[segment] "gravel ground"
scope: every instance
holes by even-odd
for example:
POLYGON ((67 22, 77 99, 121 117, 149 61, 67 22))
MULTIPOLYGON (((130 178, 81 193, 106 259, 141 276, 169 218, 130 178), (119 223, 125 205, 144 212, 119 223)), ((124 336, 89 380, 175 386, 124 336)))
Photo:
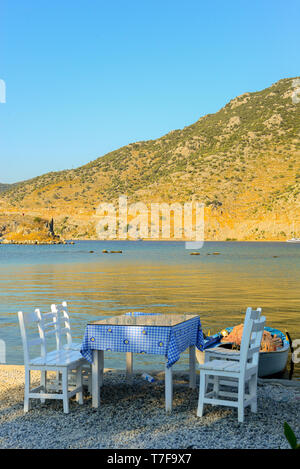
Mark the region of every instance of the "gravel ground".
MULTIPOLYGON (((27 414, 23 414, 24 367, 4 365, 0 367, 0 448, 62 448, 145 449, 234 448, 290 448, 283 434, 283 423, 287 420, 300 440, 300 387, 288 387, 266 384, 258 386, 258 414, 253 414, 247 407, 244 424, 237 423, 237 410, 232 408, 205 406, 205 414, 203 418, 196 418, 198 391, 189 389, 186 376, 182 374, 174 374, 174 389, 173 412, 166 416, 164 409, 164 374, 153 374, 156 378, 155 383, 149 383, 143 380, 139 374, 135 374, 130 378, 126 379, 124 372, 106 371, 104 379, 104 384, 101 394, 101 409, 92 409, 90 396, 86 396, 82 406, 71 400, 70 413, 66 415, 62 410, 62 401, 49 400, 44 404, 34 400, 32 408, 27 414)), ((33 382, 38 378, 39 374, 33 373, 33 382)))

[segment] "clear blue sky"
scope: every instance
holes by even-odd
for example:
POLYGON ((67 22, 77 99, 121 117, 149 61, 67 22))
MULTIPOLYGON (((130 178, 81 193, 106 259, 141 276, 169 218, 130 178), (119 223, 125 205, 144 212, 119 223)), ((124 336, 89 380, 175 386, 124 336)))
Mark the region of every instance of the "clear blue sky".
POLYGON ((171 130, 189 125, 207 113, 214 113, 232 98, 245 92, 263 89, 280 79, 299 75, 300 40, 299 36, 300 0, 203 1, 198 0, 2 0, 0 8, 0 79, 6 80, 6 104, 0 104, 0 182, 16 182, 50 171, 76 167, 131 142, 156 138, 171 130))

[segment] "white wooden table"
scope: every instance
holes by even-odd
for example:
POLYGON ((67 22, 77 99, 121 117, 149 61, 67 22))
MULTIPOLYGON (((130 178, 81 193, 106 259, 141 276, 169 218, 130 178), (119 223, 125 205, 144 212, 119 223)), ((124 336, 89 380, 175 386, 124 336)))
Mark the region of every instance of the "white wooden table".
POLYGON ((126 362, 127 376, 133 373, 133 353, 165 354, 165 407, 167 412, 172 411, 173 384, 172 369, 168 347, 173 355, 175 354, 174 362, 178 360, 180 354, 189 347, 189 388, 196 388, 196 370, 195 343, 199 348, 200 338, 203 339, 199 315, 165 314, 155 316, 147 315, 135 317, 124 315, 94 322, 87 326, 91 328, 86 331, 85 342, 86 349, 92 358, 92 406, 97 409, 100 405, 100 391, 103 384, 104 364, 104 350, 111 339, 112 346, 108 350, 126 352, 126 362), (137 352, 143 347, 149 346, 146 352, 137 352), (163 337, 161 342, 157 339, 163 337), (167 336, 170 343, 167 343, 167 336), (141 333, 145 334, 143 338, 141 333), (172 339, 172 348, 170 345, 172 339), (128 337, 128 340, 123 337, 128 337))

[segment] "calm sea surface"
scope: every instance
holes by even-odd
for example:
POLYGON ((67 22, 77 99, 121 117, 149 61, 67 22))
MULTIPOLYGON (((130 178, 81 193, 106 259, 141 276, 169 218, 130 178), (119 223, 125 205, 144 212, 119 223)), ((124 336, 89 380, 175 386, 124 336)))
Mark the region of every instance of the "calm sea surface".
MULTIPOLYGON (((0 338, 6 343, 6 362, 10 364, 23 364, 23 354, 17 318, 17 310, 32 311, 38 306, 43 312, 49 310, 51 303, 68 300, 75 340, 80 341, 88 321, 132 311, 171 313, 196 313, 200 315, 204 332, 215 332, 224 327, 241 323, 247 306, 262 307, 268 326, 275 327, 283 331, 288 330, 293 339, 300 339, 300 244, 235 242, 206 242, 200 252, 201 256, 191 256, 184 243, 172 242, 82 241, 72 245, 34 246, 0 245, 0 338), (122 249, 124 254, 103 254, 102 249, 122 249), (217 251, 221 255, 211 255, 217 251)), ((162 367, 162 359, 154 356, 136 356, 136 368, 144 370, 162 367)), ((125 367, 125 357, 121 354, 107 354, 105 367, 125 367)), ((176 366, 183 369, 187 364, 187 354, 176 366)), ((300 379, 300 366, 296 365, 294 378, 300 379)))

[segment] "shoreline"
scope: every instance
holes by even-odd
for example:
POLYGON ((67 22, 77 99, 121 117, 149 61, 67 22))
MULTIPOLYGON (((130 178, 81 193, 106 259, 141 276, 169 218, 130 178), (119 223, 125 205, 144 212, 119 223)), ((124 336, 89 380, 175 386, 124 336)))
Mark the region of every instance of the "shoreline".
MULTIPOLYGON (((0 241, 0 245, 20 245, 37 246, 48 245, 46 246, 55 245, 73 245, 77 242, 103 242, 109 243, 114 242, 140 242, 151 242, 155 243, 159 242, 164 243, 168 243, 172 242, 176 243, 180 243, 191 242, 184 240, 164 239, 160 240, 152 239, 140 239, 134 240, 130 239, 122 240, 118 239, 112 240, 88 239, 74 239, 70 240, 66 240, 65 242, 51 242, 47 243, 39 242, 4 242, 0 241)), ((204 244, 207 243, 279 243, 296 244, 300 244, 300 243, 289 242, 286 240, 204 240, 204 244)))
MULTIPOLYGON (((300 411, 300 387, 292 388, 266 382, 258 384, 258 413, 254 414, 247 407, 244 424, 238 423, 236 409, 217 406, 205 406, 204 418, 197 418, 198 386, 193 390, 188 387, 188 372, 174 371, 174 389, 173 410, 171 414, 164 414, 164 372, 152 372, 156 382, 150 383, 141 378, 142 369, 126 379, 124 370, 105 369, 103 387, 101 393, 101 405, 99 409, 92 409, 90 396, 85 396, 83 405, 77 404, 74 400, 70 400, 70 414, 63 414, 62 401, 48 400, 43 405, 37 400, 33 400, 32 408, 27 414, 23 413, 24 365, 0 365, 0 448, 39 449, 81 448, 114 449, 219 449, 234 448, 257 449, 261 448, 288 449, 289 445, 283 433, 283 422, 287 421, 299 439, 300 427, 298 416, 300 411)), ((33 372, 33 386, 39 377, 39 372, 33 372)))

